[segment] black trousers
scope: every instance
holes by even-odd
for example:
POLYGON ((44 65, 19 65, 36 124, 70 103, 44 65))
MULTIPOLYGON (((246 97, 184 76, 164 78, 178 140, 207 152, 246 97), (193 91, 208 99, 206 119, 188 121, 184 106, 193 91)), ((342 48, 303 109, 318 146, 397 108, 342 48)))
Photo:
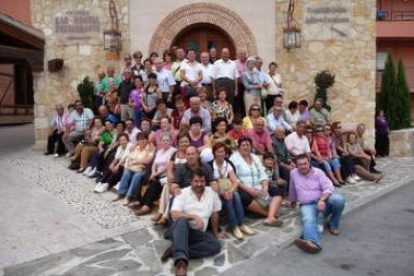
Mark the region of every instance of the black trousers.
POLYGON ((389 154, 389 145, 390 147, 389 135, 387 134, 380 134, 376 133, 375 147, 377 155, 382 156, 388 156, 389 154))
POLYGON ((60 155, 63 155, 66 151, 65 145, 64 144, 62 140, 63 132, 62 133, 58 133, 56 129, 50 136, 49 134, 47 145, 47 152, 51 154, 52 153, 56 153, 60 155), (56 144, 57 142, 57 146, 56 148, 56 144))
POLYGON ((249 111, 247 110, 245 110, 244 98, 245 88, 243 84, 242 83, 238 83, 238 94, 234 99, 233 110, 234 108, 234 113, 237 114, 244 116, 247 114, 245 113, 249 111))
POLYGON ((217 79, 215 84, 216 92, 217 93, 218 88, 223 87, 226 89, 226 99, 235 109, 235 101, 234 103, 235 95, 234 97, 235 91, 235 81, 229 78, 220 78, 218 79, 217 79))
POLYGON ((155 200, 157 200, 160 196, 162 192, 163 188, 159 180, 153 180, 149 182, 149 186, 147 190, 144 195, 140 201, 143 206, 145 205, 151 208, 155 200))

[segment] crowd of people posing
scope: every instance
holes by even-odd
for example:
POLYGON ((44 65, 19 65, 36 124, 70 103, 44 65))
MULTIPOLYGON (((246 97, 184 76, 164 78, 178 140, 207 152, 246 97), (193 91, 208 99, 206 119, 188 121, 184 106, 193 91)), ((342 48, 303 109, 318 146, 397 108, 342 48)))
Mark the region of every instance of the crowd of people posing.
MULTIPOLYGON (((292 101, 285 105, 281 79, 275 62, 269 63, 269 73, 261 70, 261 58, 247 58, 245 52, 239 51, 237 61, 231 61, 228 49, 223 49, 219 59, 215 50, 200 53, 200 63, 194 50, 177 49, 174 53, 167 50, 160 59, 155 52, 142 63, 142 53, 138 51, 125 57, 125 63, 118 77, 112 67, 99 73, 99 80, 95 87, 95 113, 78 101, 68 106, 66 113, 62 105, 56 105, 56 114, 52 120, 46 153, 59 157, 66 154, 69 158, 69 168, 96 180, 95 193, 103 193, 111 190, 117 193, 114 201, 120 200, 140 217, 155 212, 151 219, 157 224, 169 226, 167 233, 174 245, 162 257, 174 257, 177 270, 184 269, 190 257, 202 257, 220 251, 220 245, 205 234, 209 220, 213 234, 219 238, 225 237, 218 224, 225 220, 229 231, 236 239, 243 239, 244 235, 254 235, 255 231, 245 224, 245 211, 264 216, 263 224, 279 228, 284 223, 278 218, 281 205, 301 203, 301 216, 305 215, 306 205, 311 204, 327 217, 331 215, 330 232, 338 235, 339 220, 344 204, 343 197, 334 193, 334 188, 356 183, 362 179, 378 182, 383 175, 375 169, 375 151, 364 143, 365 125, 359 124, 355 130, 343 131, 341 122, 332 122, 322 100, 317 98, 310 109, 306 100, 292 101), (315 182, 315 188, 304 187, 303 178, 310 174, 309 183, 315 182), (222 207, 226 216, 217 216, 222 207)), ((303 221, 304 235, 296 244, 307 252, 317 252, 321 249, 320 238, 316 237, 316 223, 306 226, 303 221)))

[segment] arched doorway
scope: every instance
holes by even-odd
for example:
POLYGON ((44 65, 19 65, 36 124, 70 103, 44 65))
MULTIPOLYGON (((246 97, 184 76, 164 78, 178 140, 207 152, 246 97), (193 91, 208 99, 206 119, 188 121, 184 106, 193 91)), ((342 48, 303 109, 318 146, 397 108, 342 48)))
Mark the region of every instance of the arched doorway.
POLYGON ((227 36, 233 44, 233 49, 240 50, 245 50, 249 56, 253 56, 258 55, 258 51, 254 36, 247 25, 242 18, 233 11, 221 5, 210 3, 206 3, 202 2, 185 5, 172 12, 162 20, 156 29, 151 39, 149 47, 149 52, 154 51, 160 53, 172 46, 180 36, 180 34, 184 34, 183 30, 191 30, 192 27, 207 25, 215 27, 227 36))
POLYGON ((171 45, 177 47, 186 49, 190 48, 194 49, 199 53, 207 51, 211 48, 216 48, 219 55, 222 48, 227 48, 230 50, 231 58, 235 59, 235 54, 236 52, 234 44, 231 38, 225 31, 215 25, 202 23, 200 24, 194 24, 185 28, 176 36, 171 45))

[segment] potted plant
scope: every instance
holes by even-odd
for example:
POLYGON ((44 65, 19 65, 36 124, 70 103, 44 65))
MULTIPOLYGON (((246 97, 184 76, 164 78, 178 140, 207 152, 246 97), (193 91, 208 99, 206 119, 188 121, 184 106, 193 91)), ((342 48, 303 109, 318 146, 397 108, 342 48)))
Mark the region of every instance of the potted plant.
POLYGON ((84 106, 88 108, 93 109, 93 99, 94 87, 94 83, 91 81, 90 80, 88 76, 86 76, 81 83, 78 84, 77 89, 78 92, 82 102, 84 106))
POLYGON ((331 108, 327 103, 327 92, 328 88, 332 86, 335 82, 335 75, 333 74, 328 70, 324 70, 322 71, 321 71, 315 76, 314 81, 317 88, 316 94, 315 96, 315 100, 319 98, 323 99, 324 103, 323 107, 329 111, 331 110, 331 108))

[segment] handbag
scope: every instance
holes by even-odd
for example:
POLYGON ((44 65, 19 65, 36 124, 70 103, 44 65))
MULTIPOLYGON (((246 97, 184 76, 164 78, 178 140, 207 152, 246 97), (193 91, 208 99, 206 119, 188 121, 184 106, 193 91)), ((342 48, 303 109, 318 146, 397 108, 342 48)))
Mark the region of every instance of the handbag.
POLYGON ((269 207, 270 203, 270 198, 271 200, 270 196, 266 196, 266 197, 261 194, 260 196, 259 194, 259 196, 255 198, 255 201, 259 204, 261 208, 265 209, 269 207))
POLYGON ((231 190, 232 184, 228 178, 219 178, 218 181, 219 186, 221 191, 228 191, 230 188, 231 190))

